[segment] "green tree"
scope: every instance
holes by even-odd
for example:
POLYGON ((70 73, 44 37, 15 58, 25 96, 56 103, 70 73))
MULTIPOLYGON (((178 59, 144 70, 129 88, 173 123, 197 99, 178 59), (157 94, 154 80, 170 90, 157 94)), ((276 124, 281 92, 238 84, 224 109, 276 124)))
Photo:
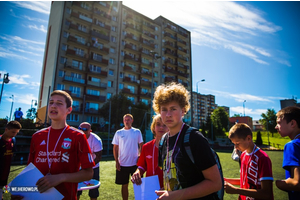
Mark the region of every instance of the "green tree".
POLYGON ((233 117, 243 117, 239 114, 234 114, 233 117))
POLYGON ((262 145, 263 143, 261 133, 260 131, 257 132, 256 143, 255 141, 256 145, 262 145))
POLYGON ((273 137, 273 133, 275 133, 278 131, 275 129, 276 123, 277 125, 276 120, 277 120, 276 113, 274 109, 267 109, 267 112, 266 113, 262 113, 261 116, 263 118, 258 121, 262 124, 263 124, 266 130, 272 133, 272 137, 273 137))
POLYGON ((225 135, 225 131, 228 131, 229 119, 228 113, 227 113, 223 107, 217 107, 213 112, 211 116, 211 119, 213 124, 216 129, 215 128, 214 134, 217 136, 223 136, 225 135))
MULTIPOLYGON (((123 121, 123 115, 129 113, 133 115, 134 119, 133 126, 138 128, 142 128, 141 127, 145 114, 150 113, 150 108, 150 107, 140 102, 136 104, 135 104, 130 100, 122 93, 110 97, 112 98, 106 102, 99 111, 100 116, 104 118, 107 123, 109 120, 109 105, 111 100, 111 123, 112 127, 116 130, 122 127, 123 121)), ((148 119, 148 123, 150 119, 150 114, 148 115, 148 119)))
POLYGON ((37 117, 37 113, 36 108, 35 109, 34 107, 29 109, 26 111, 27 115, 26 113, 26 118, 29 119, 33 120, 37 117))

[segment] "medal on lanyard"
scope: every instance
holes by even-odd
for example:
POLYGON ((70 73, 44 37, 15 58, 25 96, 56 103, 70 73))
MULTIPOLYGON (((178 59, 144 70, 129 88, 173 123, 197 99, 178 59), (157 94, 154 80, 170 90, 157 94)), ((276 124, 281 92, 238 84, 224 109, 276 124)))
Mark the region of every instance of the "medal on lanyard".
POLYGON ((172 157, 175 150, 175 148, 177 144, 179 137, 182 131, 183 127, 185 123, 183 123, 180 131, 176 139, 173 149, 172 153, 169 158, 169 140, 170 132, 168 133, 167 146, 167 154, 166 163, 167 173, 169 173, 171 168, 172 157))
MULTIPOLYGON (((47 158, 48 162, 49 170, 47 174, 47 175, 51 175, 50 170, 51 170, 51 166, 53 161, 53 157, 51 161, 49 158, 49 153, 50 155, 49 148, 49 139, 51 127, 50 127, 48 132, 47 141, 47 158)), ((55 146, 52 152, 52 158, 54 153, 55 155, 55 150, 60 139, 67 127, 66 125, 65 127, 61 133, 57 141, 56 142, 55 146)))

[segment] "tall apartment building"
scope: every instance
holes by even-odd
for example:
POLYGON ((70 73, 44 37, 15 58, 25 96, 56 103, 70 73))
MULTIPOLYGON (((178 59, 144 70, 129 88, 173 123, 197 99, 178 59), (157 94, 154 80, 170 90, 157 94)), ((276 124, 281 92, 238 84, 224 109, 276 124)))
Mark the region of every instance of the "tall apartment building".
POLYGON ((192 114, 193 123, 195 127, 199 127, 204 123, 206 123, 207 118, 210 117, 211 114, 217 106, 215 103, 215 96, 213 95, 206 95, 195 92, 192 92, 192 104, 193 116, 192 114))
MULTIPOLYGON (((41 79, 38 111, 40 119, 45 119, 49 93, 57 89, 68 91, 73 98, 73 111, 68 117, 68 124, 77 125, 84 120, 93 123, 100 123, 101 118, 97 112, 111 96, 123 92, 133 103, 142 102, 151 107, 151 95, 157 86, 163 83, 174 81, 182 83, 188 90, 192 91, 191 41, 190 32, 167 19, 160 16, 153 20, 123 5, 121 1, 86 2, 72 1, 74 2, 53 1, 51 6, 41 79)), ((185 121, 191 123, 192 110, 186 117, 185 121)))

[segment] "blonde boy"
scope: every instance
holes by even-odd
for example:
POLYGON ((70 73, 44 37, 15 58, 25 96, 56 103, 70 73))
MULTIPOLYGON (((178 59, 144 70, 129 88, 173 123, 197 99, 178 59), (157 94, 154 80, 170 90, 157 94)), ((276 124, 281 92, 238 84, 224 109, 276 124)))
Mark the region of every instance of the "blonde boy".
POLYGON ((224 178, 225 184, 225 189, 226 193, 231 194, 240 194, 239 197, 240 200, 244 200, 249 199, 253 200, 258 199, 274 199, 273 194, 273 187, 272 183, 273 179, 272 172, 272 166, 271 161, 267 154, 254 144, 252 137, 252 132, 250 128, 247 124, 242 123, 238 123, 231 128, 229 132, 229 138, 238 150, 242 151, 241 158, 240 178, 224 178), (236 187, 232 185, 240 185, 240 187, 236 187))
POLYGON ((190 133, 190 145, 191 151, 194 157, 194 164, 185 151, 184 144, 184 136, 189 126, 183 122, 184 115, 189 111, 190 107, 189 98, 190 100, 190 94, 183 85, 175 83, 169 83, 171 84, 158 86, 155 92, 153 102, 153 108, 156 113, 161 114, 162 122, 168 127, 169 132, 165 134, 164 139, 160 142, 164 143, 160 147, 160 157, 159 157, 163 171, 164 181, 164 190, 156 191, 157 195, 159 195, 159 199, 169 199, 173 200, 180 199, 214 199, 216 196, 216 192, 222 188, 221 176, 215 161, 214 156, 207 141, 199 131, 194 131, 190 133))

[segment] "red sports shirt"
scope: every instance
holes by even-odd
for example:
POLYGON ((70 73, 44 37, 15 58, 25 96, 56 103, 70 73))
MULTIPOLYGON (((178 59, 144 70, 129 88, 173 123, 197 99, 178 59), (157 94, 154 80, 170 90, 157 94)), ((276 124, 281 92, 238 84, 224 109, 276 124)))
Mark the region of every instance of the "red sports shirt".
MULTIPOLYGON (((91 155, 91 151, 86 138, 85 134, 81 132, 75 128, 68 126, 62 134, 63 129, 53 129, 51 128, 48 147, 49 155, 47 159, 47 152, 48 134, 50 127, 41 130, 35 133, 32 137, 28 162, 28 165, 31 161, 45 176, 49 171, 49 165, 48 158, 52 162, 50 172, 50 174, 71 173, 78 172, 81 165, 81 169, 91 168, 95 165, 93 159, 91 155), (55 144, 56 145, 55 152, 54 150, 55 144)), ((60 184, 55 187, 64 197, 64 200, 73 200, 77 199, 77 189, 78 183, 65 182, 60 184)))

